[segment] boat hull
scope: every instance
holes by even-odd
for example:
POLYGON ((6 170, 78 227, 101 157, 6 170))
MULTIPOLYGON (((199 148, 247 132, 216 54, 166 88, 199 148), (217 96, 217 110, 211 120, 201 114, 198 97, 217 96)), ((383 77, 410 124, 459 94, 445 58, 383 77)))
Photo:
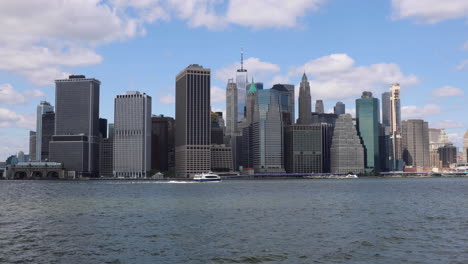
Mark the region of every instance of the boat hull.
POLYGON ((222 180, 220 179, 193 179, 193 182, 219 182, 222 180))

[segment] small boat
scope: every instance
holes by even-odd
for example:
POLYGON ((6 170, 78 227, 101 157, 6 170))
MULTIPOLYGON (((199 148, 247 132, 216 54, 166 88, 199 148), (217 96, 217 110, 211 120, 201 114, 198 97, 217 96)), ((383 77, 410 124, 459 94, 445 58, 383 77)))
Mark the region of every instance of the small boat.
POLYGON ((196 174, 193 179, 194 182, 220 182, 221 180, 220 176, 213 173, 213 172, 210 171, 207 173, 196 174))
POLYGON ((344 177, 346 178, 358 178, 358 176, 353 174, 349 174, 344 177))

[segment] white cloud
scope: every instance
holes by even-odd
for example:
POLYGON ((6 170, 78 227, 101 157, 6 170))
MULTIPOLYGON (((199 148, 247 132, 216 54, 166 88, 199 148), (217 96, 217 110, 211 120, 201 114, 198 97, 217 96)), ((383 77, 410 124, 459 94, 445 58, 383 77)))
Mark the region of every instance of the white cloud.
POLYGON ((432 104, 427 104, 429 105, 421 106, 416 106, 412 105, 408 106, 402 106, 401 111, 402 115, 402 119, 422 119, 436 115, 442 113, 442 109, 438 105, 432 104))
POLYGON ((393 14, 393 18, 400 19, 412 18, 419 23, 436 23, 441 21, 450 19, 463 18, 468 16, 468 1, 464 0, 423 0, 392 0, 393 14))
POLYGON ((45 95, 45 93, 37 89, 33 89, 35 90, 27 90, 23 93, 27 96, 30 97, 44 97, 45 95))
POLYGON ((26 99, 22 94, 14 89, 12 85, 8 84, 3 84, 1 85, 0 86, 0 104, 3 104, 12 105, 25 103, 26 99))
POLYGON ((175 102, 175 96, 171 94, 167 94, 159 98, 160 103, 165 104, 174 104, 175 102))
POLYGON ((429 125, 431 126, 429 127, 438 128, 444 128, 448 129, 455 128, 464 128, 465 126, 466 125, 461 122, 452 120, 441 120, 443 121, 439 121, 429 125))
MULTIPOLYGON (((17 154, 19 151, 23 151, 24 153, 28 153, 29 151, 29 134, 25 133, 23 134, 25 135, 18 135, 13 138, 9 137, 3 136, 0 137, 0 142, 2 142, 2 144, 0 144, 0 161, 4 161, 11 155, 17 154)), ((0 135, 4 132, 0 130, 0 135)))
POLYGON ((466 59, 462 61, 456 66, 455 66, 454 70, 459 71, 461 71, 468 70, 468 59, 466 59))
POLYGON ((226 18, 228 22, 235 24, 257 28, 273 27, 277 28, 290 27, 296 27, 298 18, 305 16, 309 11, 317 11, 322 3, 326 2, 326 0, 290 0, 286 1, 278 0, 231 0, 229 3, 226 18))
MULTIPOLYGON (((244 61, 244 68, 247 69, 249 78, 253 78, 258 81, 264 80, 269 78, 273 76, 273 74, 280 72, 280 66, 269 62, 262 61, 258 58, 251 57, 244 61)), ((228 79, 235 78, 235 76, 237 69, 240 69, 240 63, 233 63, 226 66, 221 69, 216 71, 214 75, 217 80, 227 83, 228 79)))
POLYGON ((326 100, 331 99, 342 99, 359 96, 365 91, 371 91, 377 96, 383 89, 387 89, 388 85, 395 82, 400 83, 403 87, 418 83, 419 79, 414 75, 404 75, 397 64, 389 63, 379 63, 366 66, 356 66, 354 61, 348 54, 333 54, 311 60, 300 66, 293 67, 288 75, 298 77, 305 71, 308 76, 311 88, 311 93, 313 98, 326 100))
POLYGON ((226 102, 226 94, 225 89, 223 89, 217 86, 212 86, 211 89, 211 104, 224 103, 226 102))
POLYGON ((464 94, 463 90, 459 88, 450 86, 446 86, 439 88, 432 91, 432 93, 434 96, 441 97, 448 97, 463 96, 464 94))
POLYGON ((463 133, 447 133, 447 136, 450 142, 452 142, 455 146, 459 147, 463 146, 463 133))
POLYGON ((8 109, 4 108, 0 108, 0 127, 11 127, 24 128, 32 130, 36 127, 35 120, 35 115, 33 114, 19 114, 8 109))

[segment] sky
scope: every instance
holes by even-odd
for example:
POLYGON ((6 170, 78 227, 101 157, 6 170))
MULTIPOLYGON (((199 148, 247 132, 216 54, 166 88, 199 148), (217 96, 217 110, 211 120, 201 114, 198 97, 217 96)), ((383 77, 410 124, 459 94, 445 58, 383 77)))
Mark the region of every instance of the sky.
POLYGON ((188 65, 195 63, 211 69, 212 79, 212 110, 225 111, 225 91, 227 80, 235 77, 236 69, 240 67, 240 49, 244 50, 244 65, 250 77, 270 88, 274 83, 293 83, 298 87, 302 73, 306 73, 310 81, 312 100, 323 99, 326 111, 331 111, 337 101, 345 102, 348 113, 354 114, 355 101, 365 91, 371 91, 377 99, 395 82, 401 83, 402 119, 427 119, 431 128, 445 128, 450 140, 460 147, 467 127, 468 57, 468 1, 462 0, 264 0, 37 0, 33 1, 0 1, 0 124, 0 161, 21 150, 29 153, 29 130, 35 130, 35 110, 41 99, 55 104, 54 80, 64 78, 71 74, 83 74, 101 81, 100 116, 113 122, 114 97, 132 89, 152 95, 152 114, 175 115, 175 76, 188 65))

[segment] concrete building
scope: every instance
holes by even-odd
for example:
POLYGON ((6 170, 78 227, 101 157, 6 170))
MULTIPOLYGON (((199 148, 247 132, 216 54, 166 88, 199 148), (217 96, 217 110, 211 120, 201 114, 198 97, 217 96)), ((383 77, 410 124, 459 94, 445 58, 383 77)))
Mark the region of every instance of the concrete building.
POLYGON ((317 124, 326 123, 331 125, 334 126, 336 121, 338 117, 338 115, 330 113, 317 113, 313 112, 312 115, 312 124, 317 124))
POLYGON ((118 95, 115 99, 114 128, 114 149, 113 172, 115 177, 143 178, 152 175, 146 175, 151 168, 151 97, 146 94, 135 91, 130 91, 123 95, 118 95))
POLYGON ((211 170, 215 172, 228 172, 233 170, 232 165, 232 152, 230 147, 225 145, 221 145, 213 144, 211 147, 211 170))
POLYGON ((213 144, 220 145, 224 144, 224 128, 222 124, 222 112, 212 112, 211 115, 211 143, 213 144))
POLYGON ((282 116, 279 103, 275 94, 275 92, 270 89, 268 90, 261 90, 257 91, 255 108, 252 126, 253 160, 253 166, 256 173, 284 173, 283 146, 283 127, 282 116))
POLYGON ((345 114, 345 104, 341 102, 337 102, 335 106, 334 107, 334 114, 337 115, 345 114))
POLYGON ((83 75, 71 75, 68 79, 56 80, 56 99, 55 132, 49 145, 49 160, 63 164, 66 170, 76 172, 77 177, 84 176, 99 177, 99 101, 100 81, 93 78, 87 78, 83 75))
POLYGON ((324 105, 323 100, 316 100, 315 108, 315 112, 319 114, 323 114, 324 112, 324 105))
POLYGON ((99 132, 100 138, 107 138, 108 136, 108 131, 107 133, 108 127, 108 123, 107 119, 103 118, 99 118, 99 132))
POLYGON ((331 152, 331 173, 336 173, 345 174, 349 172, 356 173, 364 173, 364 149, 362 145, 355 126, 354 125, 351 115, 346 114, 344 115, 340 115, 337 120, 335 125, 330 152, 331 152))
POLYGON ((457 148, 452 144, 445 144, 447 145, 438 148, 437 152, 439 155, 439 159, 443 168, 449 168, 451 164, 453 164, 457 163, 457 148))
POLYGON ((443 147, 448 144, 452 144, 449 140, 447 135, 446 134, 445 129, 441 128, 442 129, 430 128, 429 129, 429 144, 430 150, 437 150, 441 147, 443 147))
POLYGON ((302 124, 306 125, 312 123, 311 108, 312 107, 310 89, 310 85, 307 78, 306 74, 304 73, 300 84, 298 102, 299 100, 299 117, 297 121, 298 124, 302 124))
POLYGON ((317 124, 311 125, 300 125, 293 125, 285 127, 285 150, 286 162, 285 167, 287 173, 319 173, 323 172, 322 163, 322 126, 317 124))
MULTIPOLYGON (((55 132, 55 113, 53 112, 47 112, 42 115, 41 126, 42 131, 41 132, 41 160, 44 161, 48 161, 49 159, 49 144, 55 132)), ((37 139, 37 134, 36 137, 37 139)), ((37 148, 37 143, 36 146, 37 148)))
POLYGON ((327 123, 323 123, 319 124, 321 128, 322 140, 321 139, 322 147, 322 171, 325 173, 330 173, 331 171, 331 149, 334 130, 334 125, 327 123))
POLYGON ((113 129, 112 130, 109 128, 113 127, 113 124, 108 124, 109 130, 108 128, 109 133, 102 133, 102 128, 100 129, 101 133, 99 134, 104 135, 104 134, 109 135, 105 138, 101 138, 100 145, 100 176, 103 177, 113 177, 113 154, 114 156, 113 149, 113 140, 114 136, 113 129))
POLYGON ((401 131, 402 139, 403 159, 406 166, 410 166, 419 170, 426 169, 430 167, 429 147, 429 132, 428 123, 423 120, 406 120, 402 122, 402 133, 401 131))
MULTIPOLYGON (((192 64, 180 72, 176 78, 176 135, 175 139, 176 145, 175 149, 176 157, 176 177, 192 177, 196 174, 206 172, 211 169, 211 143, 210 134, 211 122, 210 115, 211 111, 210 94, 211 87, 210 80, 210 69, 208 69, 196 64, 192 64)), ((238 85, 239 91, 242 89, 238 85)))
POLYGON ((373 97, 371 92, 364 91, 361 98, 356 100, 356 120, 358 132, 362 140, 365 151, 364 154, 366 171, 371 172, 371 171, 378 172, 380 171, 379 146, 379 140, 380 108, 378 99, 373 97))
POLYGON ((29 136, 29 148, 30 160, 35 161, 36 159, 36 135, 37 135, 35 131, 30 131, 29 136))
MULTIPOLYGON (((42 125, 43 115, 47 113, 53 112, 54 110, 53 106, 51 106, 49 102, 45 101, 41 101, 39 105, 37 106, 36 121, 36 149, 35 160, 42 161, 40 160, 45 160, 42 156, 43 145, 42 141, 43 137, 43 129, 42 125)), ((48 148, 48 142, 43 144, 46 145, 47 143, 47 150, 48 148)), ((48 140, 50 141, 50 137, 48 140)))
POLYGON ((235 135, 238 130, 237 128, 238 116, 238 109, 237 111, 238 103, 237 104, 238 96, 238 92, 236 83, 234 83, 233 79, 229 79, 228 82, 226 89, 226 134, 227 136, 231 136, 235 135))
POLYGON ((401 141, 401 113, 400 90, 400 85, 396 83, 391 85, 390 90, 390 104, 389 108, 390 126, 389 132, 390 138, 390 162, 392 171, 401 171, 403 168, 402 152, 401 141))
POLYGON ((442 161, 440 160, 440 156, 438 150, 430 150, 429 156, 430 161, 429 161, 431 169, 438 168, 442 168, 442 161))
POLYGON ((165 172, 174 167, 174 158, 175 144, 174 140, 175 126, 175 122, 174 118, 161 115, 157 116, 152 116, 152 148, 151 169, 160 172, 165 172))
POLYGON ((255 110, 257 107, 257 88, 252 79, 252 82, 249 88, 247 96, 246 113, 246 121, 243 129, 242 136, 242 142, 241 146, 242 154, 241 164, 243 168, 253 168, 254 153, 253 146, 253 122, 255 114, 255 110))

